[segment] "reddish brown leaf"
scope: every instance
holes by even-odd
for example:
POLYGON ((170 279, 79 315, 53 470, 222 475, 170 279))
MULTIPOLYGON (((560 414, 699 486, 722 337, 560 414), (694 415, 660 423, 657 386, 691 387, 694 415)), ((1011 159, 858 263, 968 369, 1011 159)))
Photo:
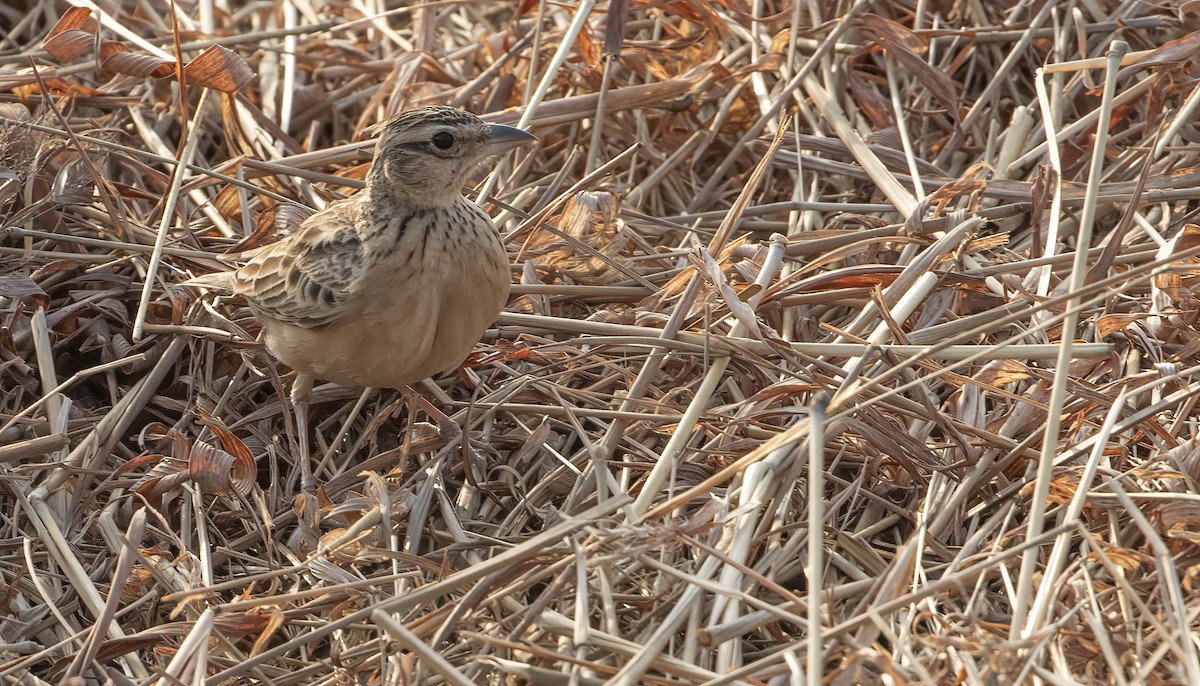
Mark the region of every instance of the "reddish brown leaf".
POLYGON ((258 633, 277 622, 278 610, 272 606, 259 609, 254 609, 240 613, 221 613, 214 619, 214 625, 223 633, 241 634, 258 633))
POLYGON ((129 472, 145 467, 151 467, 159 463, 165 456, 161 454, 145 454, 129 460, 119 466, 114 470, 113 475, 115 477, 121 476, 129 472))
POLYGON ((601 66, 603 57, 602 52, 602 46, 591 34, 587 29, 580 32, 576 42, 577 52, 582 58, 582 63, 587 66, 586 74, 598 76, 601 72, 601 66))
MULTIPOLYGON (((164 643, 167 633, 162 631, 152 631, 103 641, 96 655, 96 661, 101 664, 105 663, 123 655, 157 646, 164 643)), ((48 676, 54 677, 64 672, 74 659, 75 655, 69 655, 54 663, 49 669, 48 676)))
POLYGON ((205 492, 224 495, 234 492, 244 495, 249 493, 254 483, 254 460, 240 457, 202 441, 196 441, 192 446, 188 462, 188 474, 205 492))
POLYGON ((944 212, 947 206, 962 195, 979 195, 987 188, 987 183, 981 179, 971 178, 972 174, 969 169, 961 179, 951 181, 938 188, 934 193, 930 195, 927 201, 930 206, 937 209, 937 214, 944 212))
POLYGON ((58 34, 50 38, 45 42, 44 47, 50 55, 60 62, 66 63, 74 61, 84 56, 92 53, 96 40, 94 35, 83 31, 75 30, 70 30, 58 34))
POLYGON ((223 452, 233 457, 233 462, 229 467, 229 473, 223 477, 229 480, 233 490, 243 495, 249 493, 254 484, 256 473, 256 466, 251 452, 242 440, 238 438, 218 419, 201 410, 198 421, 216 434, 222 446, 223 452))
POLYGON ((876 286, 886 287, 892 283, 899 275, 901 268, 883 265, 873 265, 871 266, 853 267, 833 270, 805 280, 802 284, 798 284, 796 290, 803 292, 811 292, 851 288, 872 288, 876 286))
POLYGON ((82 29, 86 24, 91 15, 91 11, 84 7, 71 6, 65 11, 62 16, 49 33, 48 37, 52 38, 60 34, 68 31, 82 29))
POLYGON ((69 62, 93 51, 96 36, 89 32, 81 30, 87 23, 92 12, 85 7, 70 7, 63 14, 49 34, 44 44, 44 48, 57 60, 61 62, 69 62))
POLYGON ((245 60, 239 55, 219 45, 212 45, 184 67, 185 78, 189 83, 214 89, 226 93, 233 93, 239 91, 254 80, 254 74, 245 60))
POLYGON ((105 69, 121 74, 143 78, 151 77, 158 78, 165 78, 174 74, 174 63, 154 56, 132 53, 129 48, 117 43, 105 41, 101 43, 100 52, 101 62, 105 69))

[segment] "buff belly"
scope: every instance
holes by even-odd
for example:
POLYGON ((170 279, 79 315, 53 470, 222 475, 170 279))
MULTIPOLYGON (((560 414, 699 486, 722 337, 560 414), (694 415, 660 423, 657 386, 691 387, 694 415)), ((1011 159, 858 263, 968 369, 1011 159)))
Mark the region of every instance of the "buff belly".
MULTIPOLYGON (((492 235, 489 242, 451 262, 442 251, 431 252, 439 263, 423 265, 422 278, 406 279, 399 288, 393 276, 376 283, 370 279, 361 287, 374 290, 360 300, 366 305, 358 312, 326 327, 307 328, 276 321, 266 325, 265 343, 272 354, 298 372, 346 386, 399 387, 451 369, 463 361, 506 303, 511 283, 507 261, 497 236, 492 235)), ((378 273, 387 274, 386 268, 412 270, 411 263, 384 266, 378 273)))

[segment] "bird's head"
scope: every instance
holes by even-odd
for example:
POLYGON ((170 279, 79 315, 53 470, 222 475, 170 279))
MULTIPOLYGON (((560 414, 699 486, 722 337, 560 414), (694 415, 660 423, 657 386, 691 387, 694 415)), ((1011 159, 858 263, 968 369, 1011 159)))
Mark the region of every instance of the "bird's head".
POLYGON ((499 154, 521 144, 538 140, 535 136, 516 127, 486 123, 475 115, 453 107, 433 106, 404 112, 386 124, 376 149, 375 160, 368 178, 368 186, 372 192, 396 195, 410 206, 444 206, 454 203, 461 195, 461 189, 467 175, 478 163, 490 156, 499 154))

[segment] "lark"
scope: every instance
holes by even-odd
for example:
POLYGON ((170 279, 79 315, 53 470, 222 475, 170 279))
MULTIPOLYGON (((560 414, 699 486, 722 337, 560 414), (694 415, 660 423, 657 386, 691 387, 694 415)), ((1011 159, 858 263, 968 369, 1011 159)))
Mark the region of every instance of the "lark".
POLYGON ((296 372, 290 398, 296 415, 304 489, 312 486, 308 449, 307 404, 315 379, 343 385, 400 388, 460 365, 506 304, 512 276, 504 247, 490 215, 461 194, 466 175, 481 161, 537 138, 516 127, 487 123, 464 110, 437 106, 404 112, 383 127, 365 189, 312 215, 288 238, 239 256, 244 262, 237 269, 196 278, 188 283, 242 295, 263 327, 263 341, 271 354, 296 372))

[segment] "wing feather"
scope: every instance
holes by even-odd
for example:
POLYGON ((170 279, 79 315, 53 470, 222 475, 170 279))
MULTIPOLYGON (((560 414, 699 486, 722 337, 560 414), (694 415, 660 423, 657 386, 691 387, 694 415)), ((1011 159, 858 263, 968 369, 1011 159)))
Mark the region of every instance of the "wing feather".
POLYGON ((364 250, 362 238, 357 229, 361 203, 352 198, 329 206, 326 210, 307 219, 294 234, 278 242, 253 251, 248 261, 233 273, 233 291, 245 296, 252 308, 268 318, 308 328, 315 328, 335 321, 346 313, 346 304, 363 272, 364 250))

